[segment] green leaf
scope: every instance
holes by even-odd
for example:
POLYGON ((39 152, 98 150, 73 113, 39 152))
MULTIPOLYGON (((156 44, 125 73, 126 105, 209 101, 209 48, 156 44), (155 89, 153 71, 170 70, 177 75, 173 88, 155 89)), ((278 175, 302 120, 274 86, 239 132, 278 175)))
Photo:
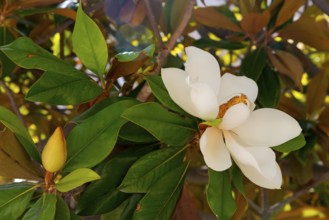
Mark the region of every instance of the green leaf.
POLYGON ((61 197, 62 196, 57 195, 56 211, 55 214, 54 220, 70 220, 70 210, 66 203, 61 197))
POLYGON ((56 210, 56 206, 57 200, 56 195, 52 194, 46 194, 44 193, 37 201, 28 211, 24 216, 22 220, 45 220, 54 219, 56 210))
POLYGON ((153 219, 164 220, 171 219, 174 210, 182 189, 184 183, 185 175, 189 164, 181 164, 175 168, 171 170, 166 174, 161 176, 155 184, 149 189, 147 193, 139 203, 134 215, 134 220, 155 220, 153 219))
POLYGON ((77 55, 83 64, 88 68, 94 72, 102 79, 102 76, 105 70, 106 65, 108 61, 108 54, 107 45, 103 35, 96 23, 92 19, 86 15, 82 9, 82 4, 79 4, 76 21, 75 24, 72 36, 72 41, 74 50, 77 55))
MULTIPOLYGON (((2 52, 0 50, 0 78, 2 78, 12 73, 16 65, 2 52)), ((15 39, 9 29, 4 26, 5 27, 0 27, 0 46, 5 45, 11 43, 15 39)))
POLYGON ((42 102, 47 103, 53 105, 68 105, 84 103, 96 97, 102 93, 102 89, 94 82, 92 82, 90 78, 86 78, 83 74, 75 75, 69 75, 65 73, 46 71, 37 82, 33 84, 26 96, 27 100, 35 102, 42 102))
POLYGON ((236 50, 241 49, 246 47, 247 45, 237 42, 233 42, 225 40, 216 41, 209 39, 208 39, 203 38, 194 42, 193 41, 193 45, 200 48, 210 48, 208 47, 215 48, 220 48, 230 50, 236 50))
POLYGON ((266 62, 267 58, 265 49, 263 47, 259 47, 259 48, 246 55, 242 62, 240 70, 241 74, 246 76, 256 81, 257 81, 262 73, 263 69, 266 64, 266 62))
POLYGON ((67 138, 67 149, 68 159, 64 169, 65 172, 73 171, 78 168, 88 168, 97 164, 106 158, 112 151, 117 139, 120 129, 127 121, 119 116, 127 109, 139 102, 138 101, 132 100, 124 100, 111 105, 107 107, 85 120, 71 131, 67 138))
POLYGON ((147 76, 145 77, 155 97, 164 105, 170 109, 176 112, 186 114, 184 115, 188 114, 182 109, 171 99, 165 86, 160 76, 147 76))
POLYGON ((148 143, 157 142, 157 139, 153 136, 147 131, 141 127, 137 125, 130 122, 127 122, 121 129, 119 135, 120 138, 124 140, 136 143, 148 143))
POLYGON ((122 204, 114 210, 101 216, 101 220, 129 220, 133 219, 133 215, 135 210, 136 210, 138 203, 141 199, 143 196, 143 194, 132 194, 129 198, 125 200, 122 204))
POLYGON ((120 62, 129 62, 134 60, 139 57, 141 53, 143 53, 149 57, 152 57, 154 53, 155 49, 155 45, 153 44, 140 51, 136 52, 125 52, 119 53, 114 57, 120 62))
POLYGON ((40 163, 41 161, 40 155, 31 137, 28 132, 17 117, 17 116, 7 109, 3 107, 0 106, 0 122, 2 123, 14 133, 17 138, 23 146, 27 153, 35 160, 40 163))
POLYGON ((17 219, 26 209, 34 193, 34 187, 30 185, 26 184, 22 184, 20 183, 18 184, 0 185, 0 219, 17 219))
POLYGON ((102 177, 99 181, 92 182, 82 194, 78 202, 76 210, 78 214, 85 215, 97 215, 106 213, 111 211, 122 205, 121 204, 131 195, 119 191, 117 188, 122 181, 130 166, 139 158, 146 153, 154 149, 150 145, 145 147, 136 149, 134 148, 130 149, 118 155, 106 162, 102 168, 99 172, 102 177), (90 203, 91 200, 94 203, 90 203))
POLYGON ((184 153, 185 148, 179 147, 168 147, 163 149, 152 152, 142 157, 133 164, 128 171, 124 179, 118 189, 123 192, 130 193, 143 193, 147 192, 152 185, 160 178, 168 172, 183 163, 185 152, 184 153))
POLYGON ((158 104, 149 102, 137 105, 125 111, 122 115, 124 118, 144 128, 160 141, 172 146, 182 146, 188 143, 193 137, 196 131, 193 124, 177 115, 168 111, 163 108, 158 104))
POLYGON ((202 124, 214 127, 218 127, 219 125, 222 121, 222 119, 220 118, 218 119, 216 119, 212 121, 207 121, 200 123, 202 124))
POLYGON ((21 67, 28 69, 38 69, 46 71, 46 72, 29 91, 26 98, 30 101, 38 101, 53 104, 76 104, 85 102, 94 98, 102 92, 102 90, 91 78, 77 70, 72 66, 56 57, 36 44, 31 39, 24 37, 22 37, 17 39, 9 45, 1 46, 0 49, 14 62, 21 67), (81 91, 83 87, 83 93, 81 91))
POLYGON ((236 209, 236 205, 232 193, 231 184, 229 175, 229 171, 218 172, 213 170, 209 168, 208 171, 209 179, 209 183, 207 189, 207 197, 208 203, 211 209, 216 216, 220 220, 230 220, 234 213, 236 209))
POLYGON ((90 169, 86 168, 79 168, 70 173, 63 178, 58 181, 55 186, 56 189, 61 192, 67 192, 84 184, 88 182, 94 181, 99 179, 101 178, 97 173, 90 169))
POLYGON ((305 146, 306 142, 303 133, 300 134, 300 135, 289 141, 280 145, 271 148, 277 151, 285 153, 289 153, 289 152, 297 150, 305 146))
POLYGON ((72 120, 73 121, 76 123, 80 123, 86 119, 94 115, 98 112, 111 105, 117 102, 125 100, 136 100, 129 97, 112 97, 105 99, 97 103, 87 110, 72 120))
POLYGON ((276 107, 277 104, 279 100, 280 94, 280 83, 278 75, 276 72, 272 71, 270 67, 266 65, 262 73, 257 82, 258 88, 259 90, 257 100, 260 104, 263 107, 267 107, 272 108, 276 107))

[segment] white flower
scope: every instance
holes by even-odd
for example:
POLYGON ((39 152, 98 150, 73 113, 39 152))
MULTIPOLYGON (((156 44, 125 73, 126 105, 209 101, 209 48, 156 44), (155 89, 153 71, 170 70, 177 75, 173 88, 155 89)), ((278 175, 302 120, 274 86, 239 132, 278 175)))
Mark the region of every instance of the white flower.
POLYGON ((252 80, 243 76, 237 76, 227 73, 221 77, 219 66, 216 60, 210 53, 194 47, 186 47, 187 58, 185 66, 185 71, 177 68, 166 68, 162 69, 162 74, 163 80, 171 98, 181 107, 190 114, 206 121, 222 120, 218 126, 214 126, 208 127, 202 135, 200 141, 200 148, 207 166, 216 171, 222 171, 228 169, 232 164, 231 157, 239 167, 246 177, 259 186, 272 189, 281 187, 282 181, 282 176, 280 168, 276 161, 275 154, 270 147, 279 145, 287 141, 296 137, 301 133, 301 129, 297 121, 287 114, 281 111, 274 109, 266 108, 254 110, 254 105, 258 92, 257 84, 252 80))

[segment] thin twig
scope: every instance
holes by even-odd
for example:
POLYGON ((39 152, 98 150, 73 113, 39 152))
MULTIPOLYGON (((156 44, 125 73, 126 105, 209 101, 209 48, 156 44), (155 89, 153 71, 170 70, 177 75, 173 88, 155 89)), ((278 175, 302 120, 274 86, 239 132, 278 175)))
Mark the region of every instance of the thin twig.
POLYGON ((262 220, 268 220, 270 215, 269 209, 268 198, 268 191, 266 189, 262 188, 261 190, 262 204, 262 210, 261 217, 262 215, 262 220))
POLYGON ((290 197, 275 204, 270 207, 269 212, 272 213, 284 207, 285 205, 294 201, 299 197, 309 192, 309 190, 319 185, 324 182, 329 180, 329 172, 324 174, 319 178, 312 183, 303 188, 296 192, 290 197))
POLYGON ((158 74, 160 70, 161 66, 162 67, 171 51, 174 47, 177 41, 177 40, 181 35, 185 29, 191 17, 193 12, 193 8, 195 4, 195 0, 189 0, 189 1, 184 11, 184 15, 181 22, 180 23, 170 39, 167 45, 166 44, 166 49, 161 52, 158 57, 157 60, 158 65, 155 71, 154 70, 154 74, 158 74))
POLYGON ((12 93, 8 86, 3 82, 5 81, 0 80, 0 84, 4 89, 8 97, 12 108, 15 113, 24 126, 26 126, 25 123, 25 122, 22 116, 19 111, 19 109, 12 93))
POLYGON ((149 0, 144 0, 144 2, 148 18, 149 21, 154 34, 157 41, 157 44, 160 49, 164 49, 165 47, 165 46, 162 40, 155 17, 149 0))

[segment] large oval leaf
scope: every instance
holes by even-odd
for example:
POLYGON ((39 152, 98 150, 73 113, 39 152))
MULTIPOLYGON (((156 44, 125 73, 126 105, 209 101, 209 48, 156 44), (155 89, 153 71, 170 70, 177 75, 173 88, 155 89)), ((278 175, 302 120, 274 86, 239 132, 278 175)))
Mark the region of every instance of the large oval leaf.
POLYGON ((194 135, 196 131, 193 124, 189 121, 184 119, 177 115, 166 110, 160 105, 156 103, 144 103, 135 106, 125 111, 122 116, 126 119, 144 128, 159 140, 169 145, 176 146, 182 146, 188 143, 194 135))
POLYGON ((56 206, 57 200, 56 195, 52 194, 43 194, 31 208, 24 216, 22 220, 37 220, 35 219, 41 220, 45 220, 54 219, 56 210, 56 206))
POLYGON ((77 13, 76 21, 73 32, 72 37, 72 41, 74 50, 77 55, 83 64, 88 68, 94 72, 98 74, 101 79, 105 69, 108 59, 108 54, 107 45, 102 33, 95 22, 90 18, 83 12, 81 4, 79 6, 77 13))
POLYGON ((141 158, 131 166, 126 175, 120 186, 118 187, 120 191, 134 193, 143 193, 147 192, 150 187, 160 178, 168 172, 183 163, 184 153, 184 148, 178 147, 168 147, 163 149, 149 153, 141 158))
POLYGON ((120 129, 127 121, 120 117, 123 111, 139 102, 134 100, 133 100, 124 100, 111 105, 98 112, 84 121, 73 129, 67 138, 67 147, 68 159, 64 169, 65 172, 72 171, 78 168, 91 167, 97 164, 106 158, 112 150, 116 142, 120 129))
POLYGON ((23 184, 19 183, 21 184, 0 185, 0 219, 17 219, 24 212, 28 205, 33 195, 34 191, 34 187, 30 185, 26 184, 23 184))

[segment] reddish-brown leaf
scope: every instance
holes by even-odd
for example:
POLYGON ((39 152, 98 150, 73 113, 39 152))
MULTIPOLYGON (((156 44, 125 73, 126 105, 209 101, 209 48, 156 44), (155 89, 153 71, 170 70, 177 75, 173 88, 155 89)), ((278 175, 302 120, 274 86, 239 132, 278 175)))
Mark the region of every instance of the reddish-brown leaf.
POLYGON ((279 33, 282 38, 287 39, 291 39, 297 42, 302 42, 319 50, 329 50, 329 37, 323 30, 322 25, 316 22, 314 18, 304 15, 300 17, 300 19, 282 29, 279 33))
POLYGON ((306 112, 311 115, 317 113, 321 108, 324 104, 324 101, 327 94, 327 90, 329 85, 328 71, 323 70, 312 79, 309 84, 307 89, 306 112))
POLYGON ((270 19, 270 14, 268 11, 264 11, 262 14, 253 12, 245 14, 243 18, 240 23, 241 28, 247 33, 253 35, 255 35, 263 29, 268 23, 270 19))
POLYGON ((306 1, 304 0, 295 0, 293 1, 289 0, 285 0, 280 10, 276 20, 275 26, 280 26, 291 18, 292 18, 295 13, 306 1))
POLYGON ((285 51, 280 50, 276 50, 274 51, 268 51, 268 55, 272 64, 280 73, 285 75, 292 79, 297 87, 301 90, 302 88, 301 79, 303 72, 304 72, 302 63, 292 54, 285 51))
POLYGON ((214 28, 220 28, 230 30, 236 32, 242 32, 242 29, 236 24, 229 19, 229 18, 222 14, 216 11, 217 10, 213 7, 209 7, 205 8, 200 8, 196 9, 193 13, 196 20, 200 23, 206 26, 208 26, 214 28))
POLYGON ((54 9, 53 12, 56 14, 69 18, 73 20, 77 19, 76 18, 76 11, 73 10, 68 8, 56 8, 58 9, 54 9))
POLYGON ((319 123, 318 122, 318 126, 329 138, 329 106, 327 106, 321 113, 318 119, 319 123))

